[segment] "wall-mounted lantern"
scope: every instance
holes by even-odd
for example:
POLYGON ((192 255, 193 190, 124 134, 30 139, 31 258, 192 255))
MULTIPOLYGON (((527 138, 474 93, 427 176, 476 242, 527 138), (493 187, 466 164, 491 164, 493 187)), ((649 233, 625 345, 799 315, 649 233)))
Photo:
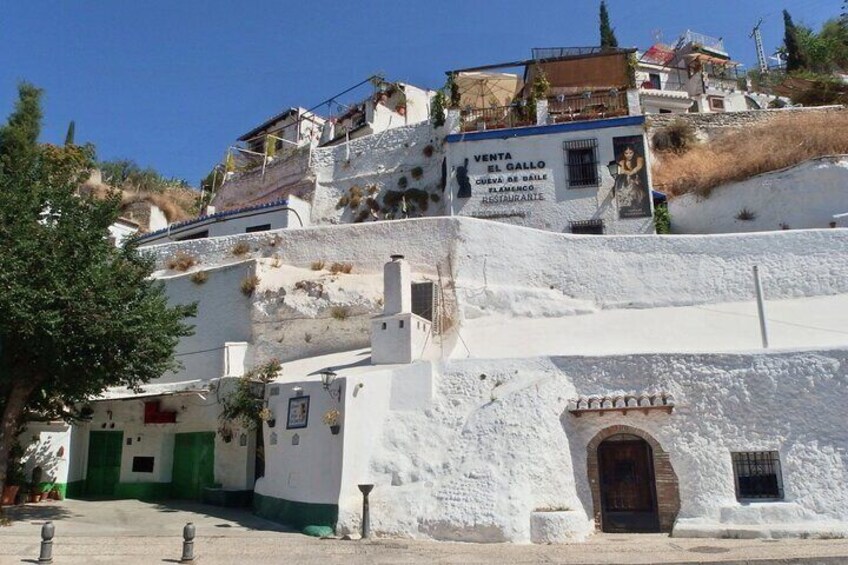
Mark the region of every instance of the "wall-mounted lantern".
POLYGON ((617 178, 619 174, 619 165, 617 161, 614 160, 609 162, 607 166, 610 174, 613 179, 617 178))
POLYGON ((327 391, 331 398, 335 399, 336 401, 340 403, 341 395, 341 383, 334 387, 332 386, 337 378, 337 374, 333 371, 329 369, 325 369, 320 372, 322 385, 325 391, 327 391))

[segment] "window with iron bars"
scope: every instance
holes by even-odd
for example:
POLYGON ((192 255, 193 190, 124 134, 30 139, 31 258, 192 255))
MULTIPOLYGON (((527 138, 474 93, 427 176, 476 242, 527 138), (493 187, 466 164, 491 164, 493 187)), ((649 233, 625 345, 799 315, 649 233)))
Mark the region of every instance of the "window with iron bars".
POLYGON ((605 233, 603 219, 592 219, 590 220, 572 221, 570 224, 571 234, 603 235, 605 233))
POLYGON ((782 500, 784 496, 779 456, 778 451, 763 451, 759 452, 735 452, 731 453, 733 464, 737 500, 755 499, 764 500, 782 500))
POLYGON ((564 142, 564 149, 566 153, 566 158, 568 178, 568 184, 570 188, 577 188, 593 186, 598 186, 599 182, 598 167, 597 140, 595 139, 568 141, 564 142))

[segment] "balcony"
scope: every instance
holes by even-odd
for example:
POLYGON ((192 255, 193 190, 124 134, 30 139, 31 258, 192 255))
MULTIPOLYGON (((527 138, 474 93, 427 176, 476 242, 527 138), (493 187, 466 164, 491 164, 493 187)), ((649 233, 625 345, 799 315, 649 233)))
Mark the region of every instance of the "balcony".
POLYGON ((548 105, 549 123, 558 123, 574 121, 590 120, 624 116, 629 115, 626 91, 610 90, 611 91, 587 92, 580 95, 560 95, 548 99, 548 105))
POLYGON ((470 131, 493 130, 536 125, 536 115, 531 115, 530 107, 517 105, 498 106, 480 109, 473 109, 469 108, 461 111, 461 131, 466 132, 470 131))

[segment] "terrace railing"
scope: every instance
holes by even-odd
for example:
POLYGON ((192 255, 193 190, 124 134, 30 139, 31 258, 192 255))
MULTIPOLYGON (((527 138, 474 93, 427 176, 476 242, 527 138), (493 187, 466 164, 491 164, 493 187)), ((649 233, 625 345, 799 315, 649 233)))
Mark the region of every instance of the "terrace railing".
POLYGON ((609 118, 628 115, 627 92, 623 91, 600 91, 579 95, 559 96, 548 98, 548 111, 551 123, 609 118))
POLYGON ((479 109, 466 109, 461 111, 461 131, 468 131, 489 130, 528 126, 536 124, 536 116, 532 114, 527 106, 502 106, 479 109))

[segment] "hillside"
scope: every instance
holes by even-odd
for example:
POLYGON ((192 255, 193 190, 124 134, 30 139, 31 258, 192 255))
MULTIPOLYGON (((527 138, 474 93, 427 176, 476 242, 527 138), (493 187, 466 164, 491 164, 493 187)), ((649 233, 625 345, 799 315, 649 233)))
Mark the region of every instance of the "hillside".
POLYGON ((691 193, 707 198, 714 188, 731 182, 742 181, 757 175, 790 167, 821 156, 848 154, 848 111, 822 113, 795 112, 778 115, 765 122, 729 131, 706 142, 699 141, 683 121, 673 123, 665 133, 675 136, 677 147, 656 151, 652 170, 654 186, 666 193, 672 198, 691 193))

